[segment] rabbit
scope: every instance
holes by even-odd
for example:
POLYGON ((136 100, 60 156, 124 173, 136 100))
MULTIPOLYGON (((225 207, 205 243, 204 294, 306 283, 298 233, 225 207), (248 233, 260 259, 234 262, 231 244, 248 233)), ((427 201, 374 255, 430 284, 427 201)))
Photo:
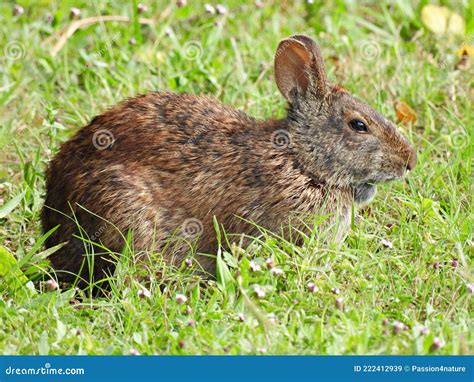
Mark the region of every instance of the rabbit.
POLYGON ((46 196, 42 216, 44 232, 57 228, 46 240, 47 248, 66 243, 49 257, 60 281, 98 280, 114 272, 115 263, 110 252, 104 251, 104 247, 120 256, 127 232, 131 232, 133 251, 160 253, 169 264, 180 265, 190 252, 190 242, 194 243, 197 254, 195 259, 201 270, 211 275, 215 274, 215 256, 218 246, 213 221, 214 217, 228 232, 253 236, 259 233, 257 225, 278 233, 293 215, 328 214, 333 222, 338 221, 336 239, 342 241, 350 225, 353 207, 367 204, 376 195, 376 184, 402 178, 416 165, 416 152, 394 124, 339 86, 333 85, 327 78, 321 52, 315 41, 305 35, 294 35, 279 42, 275 55, 274 68, 276 85, 288 102, 287 115, 284 119, 259 120, 209 97, 167 92, 155 92, 129 99, 95 117, 64 144, 47 169, 46 196), (175 238, 172 252, 165 244, 175 238), (93 249, 94 256, 86 255, 88 247, 93 249))

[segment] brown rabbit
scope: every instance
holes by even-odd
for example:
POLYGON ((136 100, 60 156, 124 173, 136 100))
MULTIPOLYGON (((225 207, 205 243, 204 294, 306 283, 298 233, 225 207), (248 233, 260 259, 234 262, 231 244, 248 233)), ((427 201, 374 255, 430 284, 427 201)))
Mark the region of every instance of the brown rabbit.
MULTIPOLYGON (((213 216, 228 232, 255 235, 259 232, 249 221, 276 232, 298 213, 332 214, 331 222, 340 221, 338 238, 342 239, 349 222, 353 204, 367 203, 375 194, 377 183, 402 178, 416 163, 416 152, 394 125, 367 105, 328 81, 319 48, 313 40, 303 35, 295 35, 280 42, 275 57, 275 75, 277 86, 289 103, 287 117, 280 120, 259 121, 212 98, 157 92, 130 99, 96 117, 64 144, 47 171, 47 194, 42 216, 44 231, 60 226, 47 240, 47 247, 68 243, 50 257, 62 281, 73 281, 76 275, 98 279, 113 271, 114 266, 103 246, 120 254, 128 231, 133 233, 133 249, 140 251, 162 251, 167 261, 178 265, 189 252, 187 240, 177 240, 172 254, 163 249, 163 243, 182 237, 194 240, 198 253, 215 254, 217 247, 213 216), (91 243, 96 243, 93 257, 84 255, 91 252, 91 243)), ((202 268, 212 274, 216 271, 213 257, 200 255, 195 257, 202 268)))

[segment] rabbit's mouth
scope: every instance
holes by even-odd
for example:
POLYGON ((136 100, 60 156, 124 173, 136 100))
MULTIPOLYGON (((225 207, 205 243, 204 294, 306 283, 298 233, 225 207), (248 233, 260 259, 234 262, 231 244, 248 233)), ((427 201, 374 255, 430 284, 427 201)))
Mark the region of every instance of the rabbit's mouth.
POLYGON ((396 180, 399 180, 403 178, 403 176, 391 175, 385 175, 374 178, 366 180, 362 183, 353 186, 353 193, 355 202, 359 204, 366 204, 370 202, 376 194, 377 188, 377 184, 385 183, 396 180))
POLYGON ((392 181, 399 180, 404 178, 404 174, 385 174, 378 176, 365 180, 360 184, 367 185, 375 185, 383 183, 387 183, 392 181))
POLYGON ((359 204, 366 204, 370 202, 372 200, 376 193, 377 189, 375 184, 371 183, 364 183, 354 187, 353 188, 354 201, 359 204))

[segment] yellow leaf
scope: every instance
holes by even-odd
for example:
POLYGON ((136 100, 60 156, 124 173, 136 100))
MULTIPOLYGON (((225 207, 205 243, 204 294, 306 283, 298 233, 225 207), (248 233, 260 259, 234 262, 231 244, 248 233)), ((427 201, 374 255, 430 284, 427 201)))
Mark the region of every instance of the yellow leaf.
POLYGON ((459 15, 457 13, 451 12, 451 13, 448 24, 447 32, 451 34, 453 34, 464 35, 465 31, 465 23, 463 18, 459 15))
POLYGON ((436 34, 454 34, 463 35, 465 32, 465 22, 463 17, 447 8, 448 7, 434 5, 430 4, 423 7, 421 14, 421 18, 424 25, 431 31, 436 34))
POLYGON ((450 12, 448 8, 435 5, 427 5, 423 7, 421 14, 421 18, 424 25, 435 34, 442 34, 446 32, 448 21, 448 19, 450 12))
POLYGON ((397 118, 398 121, 406 125, 411 123, 415 123, 417 119, 417 117, 416 113, 413 108, 412 109, 409 105, 402 101, 398 101, 395 105, 395 109, 397 118))

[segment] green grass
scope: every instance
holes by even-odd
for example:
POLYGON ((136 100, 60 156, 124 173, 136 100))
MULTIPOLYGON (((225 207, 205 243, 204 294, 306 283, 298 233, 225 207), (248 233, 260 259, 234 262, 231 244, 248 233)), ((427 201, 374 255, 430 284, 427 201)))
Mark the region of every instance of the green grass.
MULTIPOLYGON (((426 354, 472 354, 474 337, 472 293, 467 288, 472 283, 472 211, 473 71, 472 56, 460 70, 455 70, 457 49, 466 41, 473 45, 474 17, 468 1, 446 2, 467 21, 466 36, 436 36, 424 28, 419 14, 426 1, 333 2, 316 1, 312 4, 287 2, 268 3, 261 9, 235 1, 227 3, 228 15, 206 15, 203 3, 197 2, 179 9, 173 6, 154 27, 112 22, 91 26, 75 33, 55 58, 48 53, 53 45, 40 46, 47 37, 67 24, 70 7, 80 7, 83 17, 107 14, 134 16, 133 3, 99 2, 93 6, 82 0, 21 2, 26 12, 20 17, 11 16, 12 2, 0 2, 0 81, 0 244, 14 255, 24 273, 34 281, 35 293, 3 286, 0 296, 0 354, 128 354, 135 349, 141 354, 426 354), (97 114, 126 97, 158 89, 212 95, 259 118, 283 115, 285 104, 272 79, 272 59, 278 40, 296 32, 313 36, 321 46, 330 78, 395 121, 394 102, 402 100, 413 107, 419 120, 411 127, 400 126, 418 149, 418 165, 405 181, 382 186, 371 206, 352 229, 346 242, 338 247, 308 236, 302 248, 267 233, 250 247, 219 255, 218 281, 203 281, 185 271, 168 270, 157 257, 145 267, 137 265, 129 252, 121 257, 110 296, 93 298, 75 289, 49 291, 39 279, 51 272, 44 251, 39 217, 44 193, 44 170, 61 143, 97 114), (264 264, 269 257, 284 274, 277 277, 264 264), (140 299, 139 292, 146 284, 151 296, 140 299), (431 347, 436 336, 444 343, 438 350, 431 347), (313 282, 319 290, 311 294, 306 284, 313 282), (175 295, 184 294, 188 301, 180 305, 175 295), (261 271, 250 270, 250 261, 261 265, 261 271), (392 249, 381 244, 384 238, 393 244, 392 249), (265 290, 265 296, 258 298, 255 289, 265 290), (164 272, 161 284, 155 273, 164 272), (55 19, 48 24, 48 13, 55 19)), ((169 2, 151 3, 145 17, 158 18, 169 2)))

